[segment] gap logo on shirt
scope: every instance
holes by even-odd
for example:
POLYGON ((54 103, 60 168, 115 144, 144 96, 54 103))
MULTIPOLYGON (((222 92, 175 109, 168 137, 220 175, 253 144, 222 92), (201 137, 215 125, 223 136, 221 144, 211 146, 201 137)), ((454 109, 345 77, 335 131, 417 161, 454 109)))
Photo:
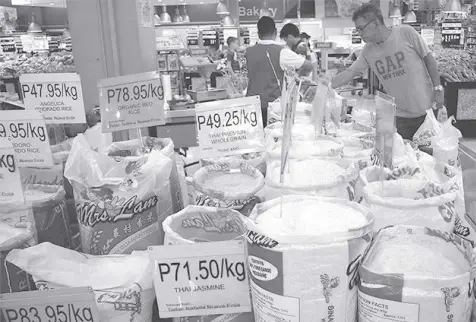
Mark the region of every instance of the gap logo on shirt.
POLYGON ((405 59, 405 56, 403 52, 400 51, 390 56, 385 56, 384 59, 379 59, 375 61, 375 71, 379 73, 385 81, 387 80, 405 75, 406 73, 405 69, 402 65, 402 63, 405 59))

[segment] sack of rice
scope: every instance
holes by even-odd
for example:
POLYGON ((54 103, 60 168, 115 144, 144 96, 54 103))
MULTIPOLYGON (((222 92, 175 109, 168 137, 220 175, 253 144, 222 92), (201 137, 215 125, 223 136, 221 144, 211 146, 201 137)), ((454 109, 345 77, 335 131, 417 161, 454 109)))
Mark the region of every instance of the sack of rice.
POLYGON ((247 221, 247 239, 248 261, 254 313, 256 321, 294 321, 317 322, 327 321, 342 322, 355 322, 357 311, 357 272, 361 258, 371 239, 373 218, 368 209, 356 203, 340 199, 302 196, 286 196, 257 205, 247 221))
POLYGON ((80 226, 83 252, 94 255, 130 253, 135 250, 144 250, 151 245, 161 245, 163 241, 163 230, 161 224, 166 217, 172 214, 172 201, 169 180, 172 163, 170 159, 158 150, 153 150, 149 153, 141 156, 113 157, 92 150, 81 134, 74 141, 70 156, 65 168, 65 175, 73 185, 78 219, 80 226))
POLYGON ((152 322, 153 305, 155 298, 155 292, 153 286, 153 268, 146 252, 136 252, 130 255, 115 255, 93 256, 66 249, 48 243, 45 243, 21 250, 14 250, 9 253, 6 260, 32 275, 38 290, 46 290, 77 287, 93 287, 99 312, 100 322, 152 322))
MULTIPOLYGON (((342 156, 344 145, 338 139, 327 136, 318 136, 312 140, 300 141, 293 141, 289 150, 289 159, 306 159, 318 157, 327 157, 342 156)), ((268 157, 268 160, 281 160, 282 145, 281 142, 268 141, 266 149, 268 157)))
POLYGON ((137 157, 142 156, 156 150, 159 151, 172 160, 172 168, 170 174, 170 186, 172 197, 173 209, 174 213, 184 209, 182 191, 180 186, 178 170, 177 168, 173 141, 169 138, 143 137, 142 140, 137 139, 126 141, 116 142, 107 147, 104 151, 104 153, 110 156, 123 157, 137 157))
POLYGON ((381 173, 380 167, 370 167, 360 171, 359 180, 363 186, 364 204, 369 206, 375 216, 375 228, 378 230, 387 226, 401 224, 427 227, 453 233, 457 213, 455 207, 455 202, 457 195, 456 187, 442 185, 429 181, 425 178, 418 179, 419 168, 400 168, 392 172, 381 173), (384 181, 380 181, 383 175, 384 181))
POLYGON ((6 258, 12 249, 21 249, 35 245, 34 233, 31 229, 31 225, 27 223, 19 224, 13 227, 0 222, 0 294, 33 290, 29 275, 16 266, 6 261, 6 258))
MULTIPOLYGON (((175 244, 207 242, 224 241, 239 239, 243 238, 246 232, 245 223, 245 217, 235 210, 195 206, 189 206, 180 212, 169 217, 164 221, 163 225, 165 233, 165 245, 175 244)), ((187 317, 175 318, 173 322, 223 321, 230 322, 254 322, 253 313, 241 313, 243 314, 205 316, 199 317, 187 317)))
MULTIPOLYGON (((303 125, 301 126, 294 126, 292 129, 292 141, 298 141, 313 140, 315 135, 315 129, 313 125, 303 125)), ((275 142, 281 142, 283 137, 283 123, 275 123, 266 127, 265 132, 266 142, 274 143, 275 142)))
POLYGON ((325 158, 321 159, 313 158, 314 159, 300 160, 289 159, 286 166, 283 183, 280 182, 281 165, 281 161, 273 161, 268 164, 264 190, 265 200, 271 200, 279 197, 282 195, 312 195, 316 196, 341 198, 353 200, 353 190, 351 182, 355 181, 358 176, 358 171, 355 167, 354 162, 338 158, 325 158))
POLYGON ((368 131, 361 131, 365 129, 354 124, 356 123, 340 123, 338 128, 336 129, 335 134, 339 139, 344 140, 347 138, 359 138, 367 140, 374 142, 375 140, 375 129, 371 128, 364 128, 368 131))
MULTIPOLYGON (((297 124, 311 124, 311 117, 312 105, 304 102, 298 102, 296 106, 295 118, 294 123, 297 124)), ((273 124, 278 122, 282 122, 282 113, 281 104, 278 100, 278 102, 269 103, 268 108, 268 125, 273 124)))
POLYGON ((260 200, 256 195, 264 184, 264 178, 261 172, 242 161, 238 160, 231 160, 227 162, 223 162, 201 168, 194 174, 193 181, 193 186, 195 190, 194 205, 203 206, 234 209, 245 215, 249 214, 252 209, 260 200))
POLYGON ((25 187, 24 193, 25 203, 11 202, 6 202, 0 203, 0 223, 4 223, 14 227, 15 225, 27 222, 31 224, 31 227, 34 233, 34 240, 40 243, 49 242, 64 247, 70 247, 71 240, 69 232, 69 219, 65 199, 65 192, 62 186, 50 186, 46 185, 32 184, 25 187))
POLYGON ((431 322, 469 322, 473 302, 471 290, 474 278, 475 260, 471 245, 455 235, 423 227, 409 226, 396 226, 386 228, 380 231, 375 238, 359 269, 360 278, 358 307, 359 321, 408 321, 431 322))
POLYGON ((202 159, 201 162, 202 167, 222 162, 226 162, 232 160, 243 160, 247 164, 257 169, 262 173, 265 174, 266 170, 266 162, 265 158, 266 154, 264 153, 259 152, 255 153, 249 153, 241 155, 230 156, 219 158, 212 159, 210 158, 206 159, 202 159))

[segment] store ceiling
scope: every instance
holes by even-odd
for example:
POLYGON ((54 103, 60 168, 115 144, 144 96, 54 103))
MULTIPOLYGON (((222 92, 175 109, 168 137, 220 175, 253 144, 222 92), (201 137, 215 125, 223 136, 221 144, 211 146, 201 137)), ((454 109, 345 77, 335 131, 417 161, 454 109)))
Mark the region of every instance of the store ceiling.
POLYGON ((12 0, 12 5, 23 6, 30 6, 45 7, 62 8, 66 8, 66 0, 12 0))
POLYGON ((218 3, 218 0, 152 0, 152 4, 155 6, 162 5, 196 5, 203 4, 218 3))

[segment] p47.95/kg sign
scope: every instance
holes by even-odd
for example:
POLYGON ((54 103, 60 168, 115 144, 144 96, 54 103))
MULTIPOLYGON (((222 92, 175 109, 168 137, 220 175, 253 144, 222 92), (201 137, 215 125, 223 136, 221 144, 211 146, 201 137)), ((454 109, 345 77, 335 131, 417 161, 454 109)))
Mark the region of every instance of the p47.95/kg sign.
POLYGON ((165 124, 164 99, 164 92, 161 80, 160 74, 156 72, 149 72, 151 73, 136 74, 101 80, 99 83, 101 114, 102 118, 102 128, 103 132, 111 132, 153 126, 161 125, 165 124))
POLYGON ((24 98, 25 109, 30 110, 34 110, 44 115, 46 124, 61 124, 86 123, 82 90, 80 78, 78 74, 72 73, 61 73, 57 74, 25 74, 20 77, 21 86, 24 98))

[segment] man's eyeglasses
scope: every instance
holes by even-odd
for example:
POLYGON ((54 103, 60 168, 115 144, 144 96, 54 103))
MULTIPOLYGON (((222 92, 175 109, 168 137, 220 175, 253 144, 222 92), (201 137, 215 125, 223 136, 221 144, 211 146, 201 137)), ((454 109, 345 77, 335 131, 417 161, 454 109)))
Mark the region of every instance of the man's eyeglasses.
POLYGON ((377 20, 376 19, 372 19, 374 20, 371 20, 364 25, 365 26, 360 27, 356 27, 356 31, 359 33, 363 33, 363 32, 368 25, 373 22, 377 20))

